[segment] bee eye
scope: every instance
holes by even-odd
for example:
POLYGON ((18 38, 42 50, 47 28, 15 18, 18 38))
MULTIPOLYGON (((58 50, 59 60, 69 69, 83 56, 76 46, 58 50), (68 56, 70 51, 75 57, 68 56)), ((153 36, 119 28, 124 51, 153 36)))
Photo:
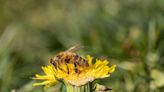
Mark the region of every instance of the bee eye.
POLYGON ((56 60, 55 62, 52 58, 50 61, 50 62, 56 69, 57 65, 56 67, 56 60))

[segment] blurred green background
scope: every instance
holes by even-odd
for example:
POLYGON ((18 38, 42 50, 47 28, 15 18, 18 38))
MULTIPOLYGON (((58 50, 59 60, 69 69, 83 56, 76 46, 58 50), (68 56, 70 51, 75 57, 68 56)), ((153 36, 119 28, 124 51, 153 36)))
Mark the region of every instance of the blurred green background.
MULTIPOLYGON (((80 44, 86 48, 81 51, 81 54, 86 55, 90 54, 95 57, 106 58, 113 64, 117 64, 117 69, 110 77, 98 82, 101 84, 105 84, 114 90, 110 92, 164 92, 164 21, 164 0, 1 0, 0 3, 0 92, 43 92, 43 87, 33 87, 31 83, 35 82, 30 78, 36 73, 42 74, 41 66, 49 64, 48 60, 57 53, 77 44, 80 44)), ((55 87, 45 90, 45 92, 60 92, 61 83, 55 87)))

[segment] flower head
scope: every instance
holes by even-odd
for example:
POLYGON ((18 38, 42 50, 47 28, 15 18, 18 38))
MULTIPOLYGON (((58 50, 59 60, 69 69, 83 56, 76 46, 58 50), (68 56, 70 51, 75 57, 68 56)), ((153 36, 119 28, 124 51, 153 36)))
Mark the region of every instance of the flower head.
POLYGON ((88 66, 78 66, 78 67, 71 63, 62 63, 58 65, 58 67, 49 66, 45 67, 42 68, 46 75, 42 76, 38 75, 35 76, 37 77, 33 79, 43 80, 45 81, 41 83, 37 83, 34 85, 44 85, 48 86, 57 83, 58 81, 62 81, 66 84, 70 84, 72 85, 79 86, 84 85, 95 80, 95 79, 99 79, 107 77, 109 77, 112 72, 114 72, 116 65, 114 65, 110 67, 108 66, 109 62, 106 60, 102 60, 96 59, 95 64, 93 61, 93 57, 89 56, 87 56, 86 59, 88 63, 88 66), (78 72, 76 71, 77 69, 78 71, 78 72))

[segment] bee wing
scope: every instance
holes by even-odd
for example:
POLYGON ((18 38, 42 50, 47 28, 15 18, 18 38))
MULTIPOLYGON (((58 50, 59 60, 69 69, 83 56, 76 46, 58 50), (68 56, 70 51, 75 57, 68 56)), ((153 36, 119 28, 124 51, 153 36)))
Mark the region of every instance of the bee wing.
POLYGON ((77 45, 75 46, 74 46, 68 49, 67 52, 75 52, 79 50, 80 49, 85 48, 83 46, 77 45))

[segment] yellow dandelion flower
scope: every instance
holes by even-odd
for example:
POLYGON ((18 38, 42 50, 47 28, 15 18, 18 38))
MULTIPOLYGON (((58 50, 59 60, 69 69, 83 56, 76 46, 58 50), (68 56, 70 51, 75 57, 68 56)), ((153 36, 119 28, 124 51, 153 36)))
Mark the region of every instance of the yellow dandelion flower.
POLYGON ((110 72, 111 74, 115 69, 116 65, 114 65, 111 67, 108 66, 108 62, 107 60, 103 60, 103 61, 97 59, 95 63, 96 64, 93 64, 92 59, 94 57, 88 56, 87 57, 87 58, 89 65, 88 67, 84 67, 84 69, 82 69, 81 73, 77 74, 73 71, 75 70, 71 70, 75 73, 69 74, 65 79, 64 77, 64 81, 76 86, 80 86, 89 83, 87 82, 91 82, 96 79, 100 79, 103 78, 108 77, 110 76, 110 72))
POLYGON ((112 72, 114 72, 116 65, 114 65, 110 67, 108 66, 109 62, 106 60, 102 60, 96 59, 96 61, 97 62, 93 63, 93 57, 89 56, 87 56, 86 59, 89 65, 84 67, 82 66, 75 67, 75 65, 71 63, 66 63, 58 64, 58 66, 56 68, 52 66, 42 67, 43 71, 44 71, 45 75, 41 76, 42 75, 36 75, 36 78, 33 78, 39 80, 43 80, 44 82, 33 84, 36 85, 44 85, 48 86, 56 83, 59 81, 63 81, 66 84, 70 84, 76 86, 81 86, 93 81, 96 79, 100 79, 102 78, 109 77, 112 72), (78 73, 74 70, 78 69, 79 72, 78 73))

